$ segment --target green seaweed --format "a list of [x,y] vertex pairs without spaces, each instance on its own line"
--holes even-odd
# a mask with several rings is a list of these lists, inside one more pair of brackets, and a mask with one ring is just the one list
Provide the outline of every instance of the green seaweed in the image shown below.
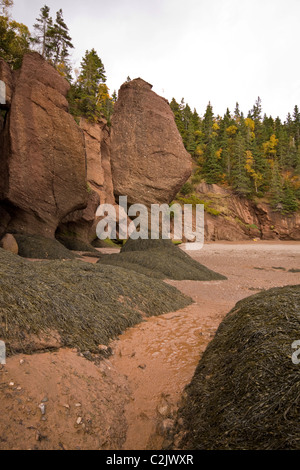
[[117,267],[96,265],[77,260],[31,262],[0,249],[0,338],[6,342],[9,356],[18,352],[32,353],[32,344],[26,340],[28,336],[50,334],[54,331],[60,335],[62,345],[66,347],[74,347],[81,351],[88,351],[95,354],[99,351],[98,346],[102,344],[108,345],[111,340],[123,333],[125,329],[142,321],[147,317],[181,309],[192,303],[192,299],[184,295],[175,288],[157,280]]
[[140,239],[136,240],[129,239],[122,248],[119,254],[106,255],[99,260],[99,264],[118,266],[124,268],[159,279],[188,280],[198,280],[202,281],[219,280],[223,280],[227,277],[212,271],[192,258],[178,247],[173,244],[171,240],[144,240]]

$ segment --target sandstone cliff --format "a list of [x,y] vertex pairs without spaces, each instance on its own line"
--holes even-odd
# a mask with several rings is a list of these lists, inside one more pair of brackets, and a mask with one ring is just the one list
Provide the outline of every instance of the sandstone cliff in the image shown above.
[[205,240],[210,241],[222,240],[233,241],[247,240],[257,238],[264,240],[300,240],[300,212],[290,215],[284,215],[273,210],[270,205],[264,202],[257,203],[234,195],[232,191],[218,186],[203,183],[196,187],[196,193],[199,199],[207,203],[209,207],[213,208],[217,215],[212,215],[208,209],[205,214]]

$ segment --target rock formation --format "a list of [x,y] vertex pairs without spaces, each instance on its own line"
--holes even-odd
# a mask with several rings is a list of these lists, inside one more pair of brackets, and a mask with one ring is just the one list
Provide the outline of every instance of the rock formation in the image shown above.
[[100,219],[95,216],[97,209],[100,204],[111,204],[115,206],[117,218],[118,222],[120,207],[116,204],[113,185],[111,167],[110,144],[110,130],[105,119],[93,123],[81,117],[80,122],[80,126],[83,131],[85,146],[87,169],[88,201],[87,207],[83,210],[79,210],[72,213],[65,217],[60,224],[57,236],[64,238],[66,237],[70,238],[74,237],[84,242],[89,243],[93,241],[96,237],[96,228],[97,224]]
[[[81,131],[68,111],[68,103],[66,98],[69,88],[67,81],[36,52],[25,55],[21,69],[14,74],[14,85],[10,107],[4,128],[1,134],[1,169],[0,198],[9,209],[11,218],[9,229],[16,232],[42,235],[49,238],[54,238],[55,231],[60,221],[73,210],[85,208],[87,201],[86,170],[84,143]],[[7,89],[9,94],[12,87],[7,69],[2,62],[0,79],[8,80]]]
[[85,146],[87,162],[87,179],[91,188],[99,194],[101,203],[115,204],[114,191],[112,179],[110,148],[110,131],[106,121],[104,119],[100,120],[96,123],[92,123],[81,117],[80,126],[83,131],[84,135]]
[[269,204],[265,203],[257,203],[233,194],[231,190],[219,187],[218,185],[210,185],[202,182],[196,189],[197,196],[201,199],[210,200],[214,207],[218,208],[219,215],[211,215],[208,211],[205,215],[205,239],[208,241],[224,240],[231,241],[247,240],[255,238],[259,238],[265,240],[277,239],[284,240],[300,240],[300,213],[285,215],[273,210]]
[[[114,204],[118,220],[120,216],[116,198],[120,196],[127,196],[129,204],[142,203],[148,206],[153,203],[170,203],[191,174],[192,162],[190,155],[185,150],[170,107],[167,101],[153,92],[150,84],[139,78],[122,85],[119,94],[112,120],[112,128],[103,120],[93,123],[81,118],[79,127],[68,111],[67,94],[70,86],[64,78],[37,53],[25,54],[21,69],[15,72],[0,58],[1,101],[0,107],[0,239],[7,233],[24,234],[50,238],[72,237],[90,244],[95,238],[98,219],[95,215],[100,203]],[[203,183],[195,189],[201,199],[212,199],[218,210],[219,216],[207,211],[205,221],[205,240],[245,240],[256,237],[264,239],[300,239],[300,213],[288,216],[272,211],[269,205],[264,203],[255,204],[248,200],[237,197],[229,190]]]
[[139,78],[122,85],[120,89],[112,120],[111,155],[112,173],[115,196],[127,196],[129,204],[139,203],[149,205],[153,203],[170,203],[189,177],[192,169],[191,157],[186,151],[176,125],[172,111],[166,100],[154,93],[151,85]]

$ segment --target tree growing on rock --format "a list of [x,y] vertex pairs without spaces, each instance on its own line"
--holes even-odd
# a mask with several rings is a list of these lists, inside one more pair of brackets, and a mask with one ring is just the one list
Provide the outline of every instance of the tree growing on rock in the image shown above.
[[87,50],[82,60],[80,72],[77,81],[72,87],[70,95],[71,112],[76,116],[83,116],[94,122],[103,115],[109,120],[113,107],[113,101],[109,94],[109,90],[106,84],[106,75],[104,66],[102,61],[95,50],[93,49],[89,51]]
[[46,5],[40,9],[40,17],[36,18],[36,22],[33,26],[35,31],[34,38],[34,43],[39,46],[39,51],[45,59],[50,59],[51,55],[51,41],[50,30],[53,26],[53,21],[50,15],[50,8]]
[[49,30],[49,34],[51,39],[52,59],[55,67],[60,63],[65,63],[69,55],[69,49],[73,49],[72,39],[69,34],[69,30],[63,18],[63,12],[61,8],[56,14],[56,20],[53,26],[50,26]]
[[61,8],[56,14],[56,18],[55,23],[50,15],[50,9],[46,4],[40,11],[40,15],[36,20],[34,27],[35,33],[33,42],[38,45],[39,51],[44,58],[54,65],[61,75],[70,80],[71,80],[71,68],[69,64],[69,50],[73,48],[72,40],[69,34],[69,30],[63,18],[63,12]]

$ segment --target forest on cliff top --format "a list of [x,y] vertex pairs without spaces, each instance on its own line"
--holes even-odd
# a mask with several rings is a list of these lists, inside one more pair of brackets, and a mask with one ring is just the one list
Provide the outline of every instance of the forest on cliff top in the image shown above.
[[[237,194],[253,200],[263,200],[270,203],[273,209],[284,214],[296,212],[300,206],[300,113],[297,104],[283,123],[279,117],[274,118],[263,113],[261,97],[258,97],[252,109],[245,114],[240,110],[238,102],[233,112],[227,109],[224,116],[214,115],[212,104],[209,102],[203,116],[199,115],[196,109],[192,110],[183,98],[179,103],[173,98],[170,104],[179,131],[186,149],[192,155],[194,164],[193,177],[182,188],[181,195],[186,197],[186,202],[194,203],[196,185],[202,181],[230,188]],[[69,96],[70,111],[76,119],[83,116],[93,121],[104,116],[109,123],[117,97],[116,90],[110,96],[104,64],[95,49],[87,51],[81,62],[79,69],[72,69],[70,56],[73,46],[68,27],[63,17],[63,11],[59,9],[54,20],[47,5],[41,8],[31,32],[27,26],[14,20],[11,16],[12,0],[0,0],[0,56],[9,63],[14,70],[21,66],[23,55],[31,50],[37,51],[57,69],[59,73],[69,81],[71,86]]]

